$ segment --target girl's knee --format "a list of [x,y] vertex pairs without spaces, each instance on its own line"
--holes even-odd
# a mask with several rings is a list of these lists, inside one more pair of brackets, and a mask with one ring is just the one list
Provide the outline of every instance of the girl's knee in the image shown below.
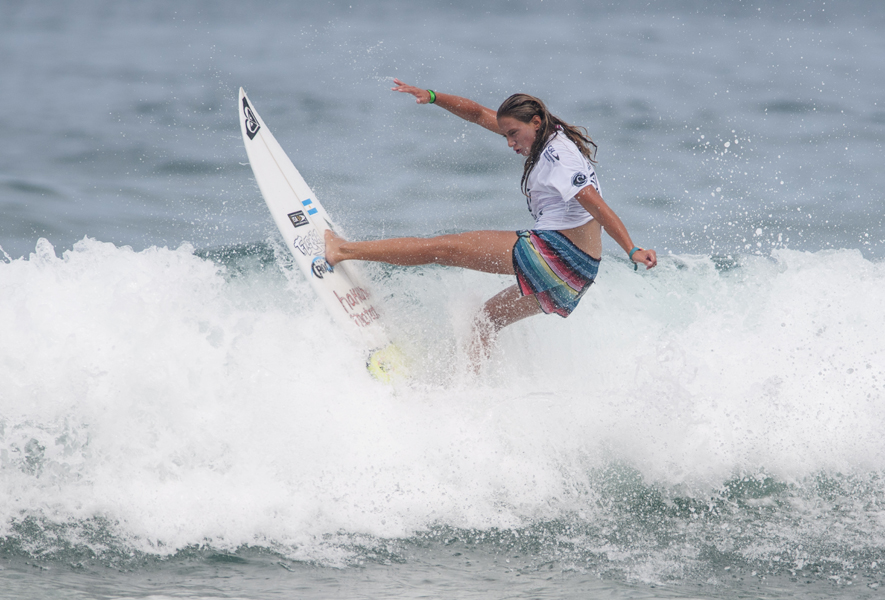
[[474,328],[478,330],[482,330],[490,334],[495,334],[506,326],[509,321],[505,313],[503,313],[498,306],[490,306],[488,302],[480,310],[474,318]]

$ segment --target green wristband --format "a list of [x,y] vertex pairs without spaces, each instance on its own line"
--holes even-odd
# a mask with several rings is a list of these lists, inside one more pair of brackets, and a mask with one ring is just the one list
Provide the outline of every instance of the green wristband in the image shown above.
[[429,102],[430,104],[434,104],[436,100],[436,95],[434,91],[429,89],[428,88],[429,95],[430,93],[430,98]]

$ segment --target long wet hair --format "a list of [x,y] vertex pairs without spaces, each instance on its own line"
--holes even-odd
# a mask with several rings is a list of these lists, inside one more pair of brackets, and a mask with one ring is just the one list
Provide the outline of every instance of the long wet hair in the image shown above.
[[526,94],[514,94],[505,100],[497,110],[497,118],[506,117],[512,117],[524,123],[530,123],[536,114],[541,120],[541,124],[524,166],[524,170],[521,181],[521,189],[524,194],[528,195],[527,183],[529,175],[536,164],[551,135],[559,130],[567,136],[590,162],[595,163],[595,158],[597,146],[593,141],[585,128],[568,124],[551,113],[540,99]]

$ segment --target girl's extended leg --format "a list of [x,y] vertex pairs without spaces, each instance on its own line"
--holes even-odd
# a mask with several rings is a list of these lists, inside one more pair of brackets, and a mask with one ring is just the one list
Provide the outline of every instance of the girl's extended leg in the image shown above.
[[[371,241],[355,242],[348,241],[327,230],[325,234],[326,261],[332,266],[344,260],[365,260],[407,266],[427,264],[437,264],[499,274],[513,274],[512,249],[517,240],[517,233],[508,231],[478,231],[427,238],[410,237]],[[468,351],[475,370],[479,368],[498,332],[505,327],[517,321],[543,312],[534,297],[522,296],[518,286],[513,285],[488,300],[474,321],[474,334]]]
[[435,264],[465,268],[485,272],[501,274],[513,274],[512,259],[512,249],[517,240],[516,232],[509,231],[477,231],[426,238],[410,237],[358,242],[348,241],[327,230],[325,234],[325,256],[328,263],[333,266],[344,260],[363,260],[407,266]]

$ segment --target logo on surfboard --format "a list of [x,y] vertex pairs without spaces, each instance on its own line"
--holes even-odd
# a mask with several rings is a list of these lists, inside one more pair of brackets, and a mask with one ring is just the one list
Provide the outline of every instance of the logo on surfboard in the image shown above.
[[321,279],[323,278],[325,274],[333,272],[333,267],[327,263],[324,258],[318,256],[313,259],[311,266],[311,270],[313,275]]
[[311,229],[305,236],[296,236],[293,242],[293,246],[300,251],[303,256],[324,254],[324,243],[315,229]]
[[260,125],[245,97],[242,99],[243,105],[243,110],[245,121],[246,132],[250,140],[252,140],[260,129]]
[[308,224],[309,222],[303,211],[296,211],[287,215],[294,227],[299,227]]

